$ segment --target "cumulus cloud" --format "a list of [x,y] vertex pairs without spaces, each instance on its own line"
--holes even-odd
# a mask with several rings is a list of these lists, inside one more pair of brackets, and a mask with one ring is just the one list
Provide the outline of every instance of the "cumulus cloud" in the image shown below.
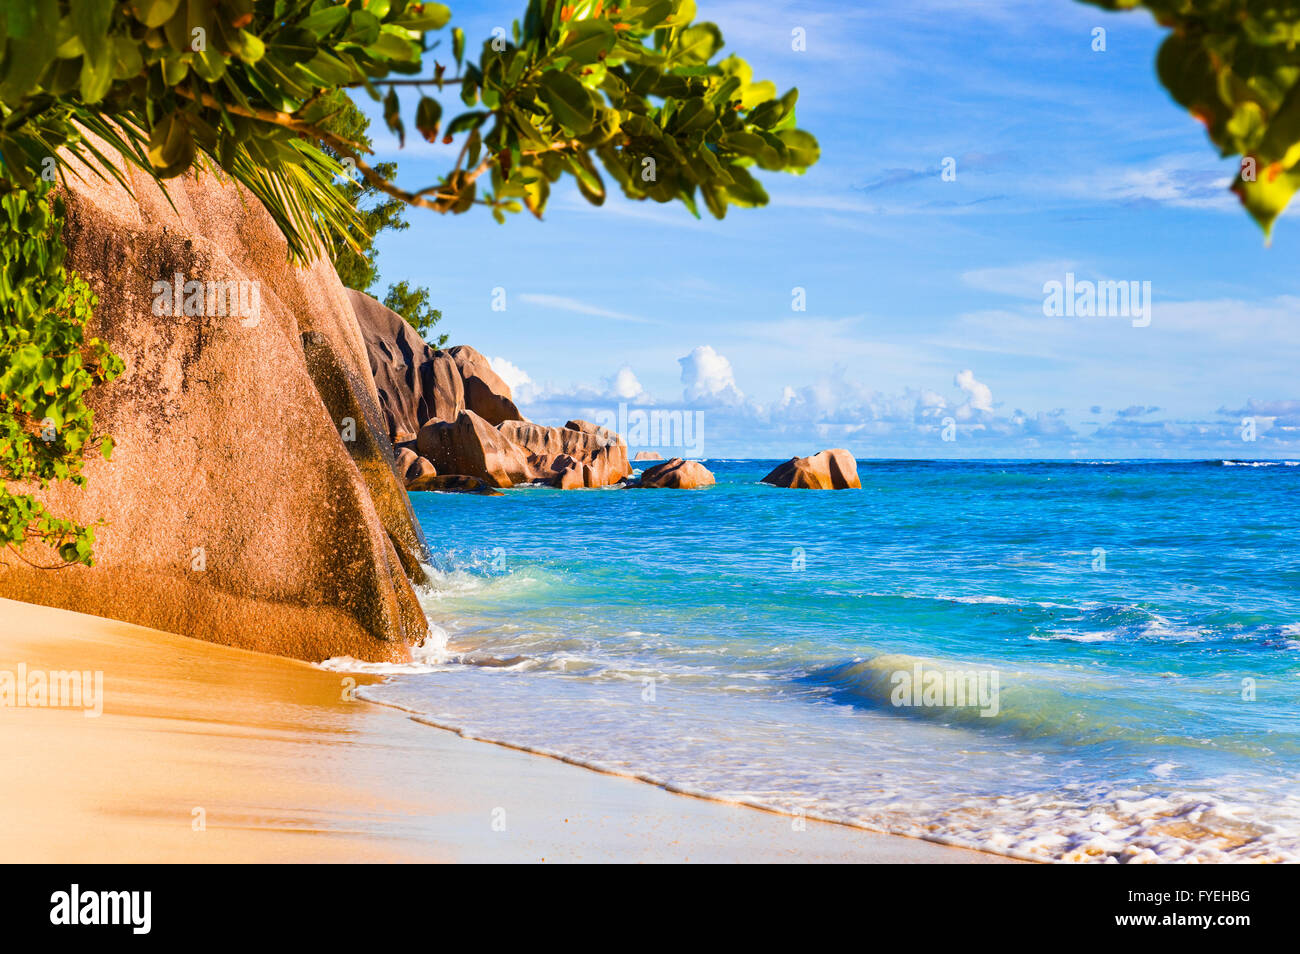
[[696,347],[687,355],[679,359],[684,400],[689,401],[728,404],[739,404],[743,399],[743,393],[737,388],[732,367],[728,359],[716,351],[712,346],[705,345]]
[[954,377],[954,384],[968,395],[967,402],[957,409],[957,415],[959,419],[969,419],[976,412],[992,413],[993,409],[993,401],[991,389],[983,383],[976,379],[972,371],[968,369],[960,372]]
[[505,358],[500,356],[489,358],[489,364],[492,370],[514,391],[532,383],[531,377],[523,370]]
[[619,403],[647,405],[656,403],[645,391],[631,366],[624,365],[595,384],[574,384],[558,385],[548,382],[539,384],[524,370],[506,358],[498,356],[489,359],[490,366],[510,387],[517,405],[528,408],[529,415],[544,423],[560,423],[573,418],[589,418],[598,411],[615,411]]
[[612,377],[605,379],[606,391],[612,396],[622,400],[644,403],[649,399],[635,374],[629,365],[623,365]]

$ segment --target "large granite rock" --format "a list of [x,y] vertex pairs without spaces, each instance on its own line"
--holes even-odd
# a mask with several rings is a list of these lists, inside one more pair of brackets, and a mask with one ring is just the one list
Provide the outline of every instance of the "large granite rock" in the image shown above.
[[793,458],[777,467],[764,477],[761,482],[784,488],[807,489],[861,489],[854,457],[845,449],[830,449],[809,457]]
[[525,452],[473,411],[464,410],[451,422],[431,420],[420,429],[417,440],[419,454],[430,461],[440,475],[459,475],[479,478],[499,487],[507,487],[533,479]]
[[[464,386],[464,407],[472,411],[494,426],[506,421],[523,419],[514,402],[511,389],[491,368],[488,359],[472,347],[461,345],[449,349],[448,353],[454,360],[460,371]],[[443,419],[452,420],[451,416]]]
[[526,452],[535,479],[550,481],[558,458],[567,456],[585,465],[591,471],[590,482],[583,485],[599,487],[613,484],[630,474],[626,447],[613,432],[589,424],[587,430],[571,427],[559,428],[540,425],[525,421],[505,421],[497,428],[506,439]]
[[698,461],[688,461],[681,458],[673,458],[660,464],[646,469],[642,474],[637,486],[644,488],[697,489],[714,485],[716,481],[713,474]]
[[414,441],[421,426],[429,420],[453,421],[466,406],[465,389],[459,366],[450,353],[431,348],[402,317],[368,295],[351,289],[346,290],[357,316],[391,440],[394,444]]
[[[173,205],[147,176],[122,168],[135,198],[108,176],[68,177],[68,262],[100,296],[88,333],[105,339],[126,364],[124,376],[89,396],[99,428],[116,440],[112,461],[89,460],[85,488],[57,485],[39,493],[55,512],[84,522],[105,521],[96,531],[96,566],[44,571],[13,560],[0,570],[0,595],[114,618],[230,645],[314,660],[344,654],[376,661],[408,658],[407,643],[427,636],[427,624],[403,568],[424,556],[424,544],[393,465],[393,454],[359,324],[344,289],[328,260],[294,268],[275,223],[250,193],[213,177],[168,180]],[[171,314],[175,276],[207,293],[203,314]],[[217,308],[226,290],[246,308]],[[54,562],[36,545],[24,554],[37,562]]]

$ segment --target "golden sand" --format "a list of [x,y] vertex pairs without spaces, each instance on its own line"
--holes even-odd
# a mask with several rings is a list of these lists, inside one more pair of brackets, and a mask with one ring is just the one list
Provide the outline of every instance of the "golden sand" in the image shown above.
[[596,773],[538,756],[470,740],[414,722],[398,711],[348,699],[349,678],[290,660],[210,644],[116,621],[0,599],[0,672],[103,672],[103,715],[90,718],[77,708],[0,706],[0,862],[360,861],[855,861],[998,862],[995,856],[817,822],[795,825],[789,817],[678,795],[633,780]]

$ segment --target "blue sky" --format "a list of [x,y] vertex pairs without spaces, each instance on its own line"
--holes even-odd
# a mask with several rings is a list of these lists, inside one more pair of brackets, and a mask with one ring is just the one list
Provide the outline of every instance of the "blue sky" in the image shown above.
[[[632,407],[702,413],[705,456],[790,456],[842,445],[859,457],[1300,457],[1300,270],[1300,209],[1278,222],[1271,248],[1226,189],[1236,165],[1219,158],[1200,126],[1172,102],[1154,77],[1154,56],[1163,33],[1145,13],[1112,14],[1069,0],[883,0],[867,3],[697,0],[700,18],[720,25],[728,45],[780,88],[799,87],[799,123],[820,139],[823,160],[803,177],[764,174],[772,205],[696,222],[684,208],[612,199],[591,209],[569,184],[555,191],[544,223],[519,215],[498,227],[482,209],[455,218],[412,209],[410,230],[380,239],[381,287],[402,278],[430,287],[453,343],[469,343],[489,356],[514,384],[526,414],[546,424]],[[1151,282],[1150,325],[1119,318],[1044,316],[1043,285],[1076,279]],[[424,187],[452,164],[455,148],[409,142],[401,151],[376,123],[377,153],[399,162],[402,185]],[[523,11],[522,0],[451,4],[472,48]],[[806,312],[791,310],[795,287],[806,289]],[[1254,420],[1256,441],[1242,441],[1242,418]],[[1105,52],[1092,50],[1095,27],[1106,29]],[[806,51],[791,49],[796,27],[806,31]],[[506,311],[491,310],[497,287],[505,289]],[[941,177],[945,158],[956,160],[955,180]]]

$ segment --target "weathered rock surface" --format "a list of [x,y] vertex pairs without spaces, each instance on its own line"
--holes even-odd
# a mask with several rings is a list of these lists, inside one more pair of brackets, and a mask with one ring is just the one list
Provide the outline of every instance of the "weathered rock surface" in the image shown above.
[[419,454],[431,462],[440,475],[460,475],[479,478],[499,487],[507,487],[534,479],[524,451],[473,411],[464,410],[451,422],[431,420],[421,427],[417,439]]
[[567,421],[564,429],[576,430],[593,435],[607,445],[623,444],[622,438],[614,431],[609,429],[581,419],[576,419]]
[[505,421],[497,428],[508,441],[524,450],[531,464],[533,479],[549,480],[557,459],[565,455],[584,464],[591,472],[590,482],[583,486],[607,486],[615,483],[630,473],[625,447],[613,432],[590,425],[591,430],[582,430],[572,427],[554,428],[523,421]]
[[436,476],[436,468],[425,458],[420,456],[413,450],[407,447],[403,447],[397,451],[396,468],[409,490],[411,482],[423,477]]
[[[511,389],[491,368],[488,359],[472,347],[461,345],[449,349],[447,353],[453,358],[460,371],[464,386],[464,407],[472,411],[494,426],[510,420],[524,420],[513,400]],[[445,421],[452,417],[443,417]]]
[[408,490],[414,492],[440,492],[471,493],[486,496],[505,496],[488,482],[478,478],[459,475],[445,475],[427,474],[408,483]]
[[559,489],[577,489],[597,486],[591,467],[565,453],[552,457],[545,457],[538,455],[531,455],[528,459],[534,478]]
[[391,441],[396,444],[415,440],[420,427],[431,419],[453,421],[466,406],[464,385],[459,366],[450,353],[431,348],[402,317],[368,295],[351,289],[346,290],[357,316]]
[[713,474],[698,461],[688,461],[681,458],[673,458],[662,463],[647,469],[643,472],[637,486],[644,488],[697,489],[714,485],[716,481]]
[[[255,197],[213,177],[168,180],[174,210],[150,178],[124,168],[135,198],[110,179],[68,177],[68,262],[100,296],[88,334],[101,337],[126,361],[125,375],[90,395],[98,426],[117,442],[111,461],[89,460],[86,487],[55,486],[39,494],[56,513],[86,522],[106,520],[96,531],[96,565],[44,572],[13,560],[0,569],[0,595],[115,618],[229,645],[310,659],[346,654],[375,661],[407,658],[406,644],[427,636],[427,624],[402,565],[423,552],[423,541],[399,481],[360,327],[343,287],[327,260],[302,269],[288,265],[285,241]],[[202,314],[169,314],[172,295],[159,290],[179,274],[187,292],[238,287],[247,315],[205,306]],[[24,556],[42,563],[56,562],[35,545]],[[352,417],[357,440],[343,442],[344,417]]]
[[665,459],[657,452],[643,450],[638,452],[632,459],[633,462],[650,461],[661,461]]
[[773,469],[761,482],[784,488],[807,489],[861,489],[854,457],[845,449],[830,449],[808,457],[795,457]]

